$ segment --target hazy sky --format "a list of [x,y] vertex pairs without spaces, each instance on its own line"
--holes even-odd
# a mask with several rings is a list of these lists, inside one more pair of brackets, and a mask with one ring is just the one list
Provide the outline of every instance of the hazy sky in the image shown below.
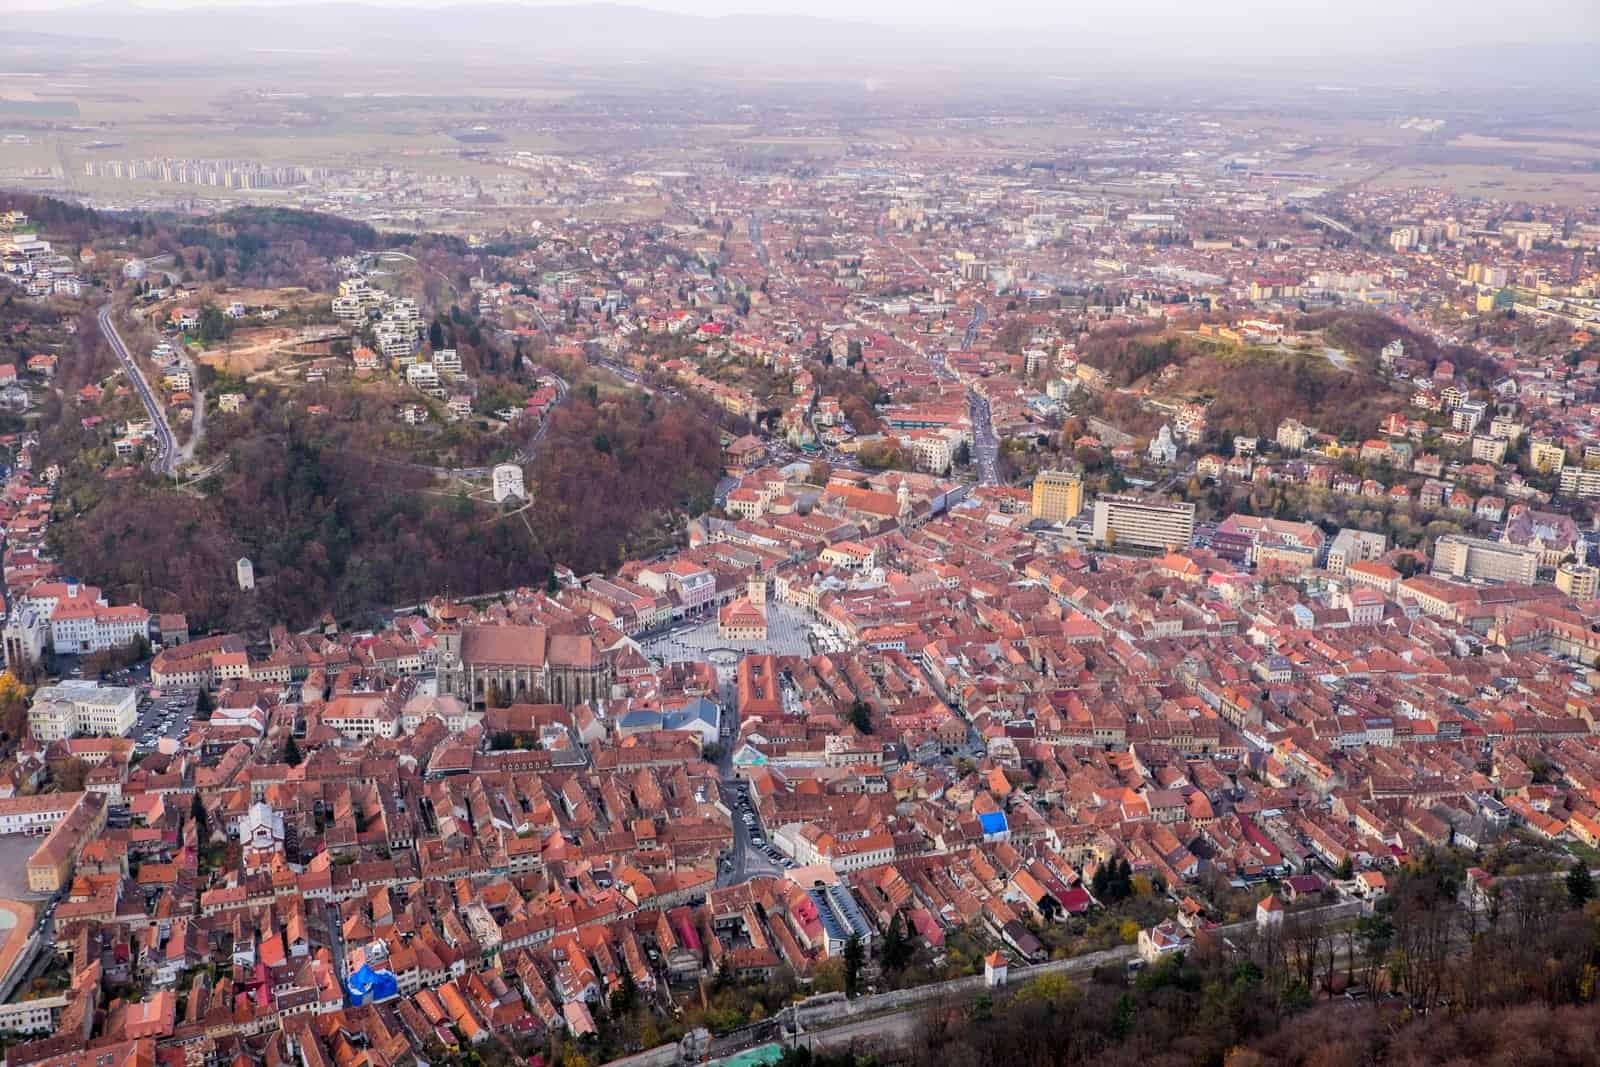
[[[1268,48],[1290,55],[1314,53],[1329,45],[1370,46],[1374,53],[1393,54],[1407,50],[1497,41],[1570,43],[1600,39],[1600,0],[1522,0],[1510,7],[1489,7],[1457,0],[1341,0],[1337,3],[1284,3],[1280,0],[901,0],[645,0],[636,5],[692,15],[760,14],[821,16],[898,24],[987,27],[1045,27],[1074,29],[1091,38],[1136,42],[1144,32],[1163,39],[1188,34],[1210,46],[1236,41],[1240,48]],[[310,0],[138,0],[147,7],[305,7]],[[16,10],[53,10],[81,5],[85,0],[0,0],[0,5]],[[449,0],[364,0],[394,6],[449,7]],[[585,0],[534,0],[533,7]]]

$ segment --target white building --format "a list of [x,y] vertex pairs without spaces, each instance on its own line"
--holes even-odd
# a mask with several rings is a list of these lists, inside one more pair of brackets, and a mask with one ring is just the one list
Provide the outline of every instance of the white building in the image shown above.
[[900,439],[909,449],[916,469],[943,475],[948,471],[966,438],[962,431],[952,428],[945,429],[913,431]]
[[252,563],[248,557],[241,557],[236,563],[236,576],[239,587],[242,591],[249,591],[253,589],[255,583]]
[[379,350],[388,359],[409,361],[416,353],[419,347],[418,336],[415,328],[401,323],[385,320],[378,325],[376,333]]
[[134,688],[102,686],[92,681],[70,681],[38,689],[29,712],[29,726],[35,738],[42,742],[66,739],[78,734],[125,737],[137,722],[137,694]]
[[1468,400],[1457,405],[1452,413],[1452,427],[1460,432],[1472,434],[1483,419],[1487,411],[1485,402]]
[[1535,583],[1541,555],[1537,549],[1447,533],[1436,541],[1432,569],[1432,574],[1459,579],[1530,584]]
[[1169,465],[1175,462],[1177,457],[1177,447],[1173,439],[1172,432],[1168,425],[1163,424],[1157,435],[1150,443],[1148,450],[1148,457],[1152,462],[1165,465]]
[[1000,951],[993,951],[985,957],[985,985],[990,988],[996,988],[1004,986],[1008,980],[1008,964],[1007,959]]
[[1379,560],[1387,550],[1387,539],[1385,535],[1351,528],[1341,528],[1329,548],[1326,565],[1327,569],[1335,575],[1343,575],[1350,563]]
[[[69,999],[64,993],[50,996],[0,1005],[0,1030],[15,1033],[49,1033],[58,1027],[61,1010],[67,1005]],[[30,943],[37,940],[37,933],[30,938]],[[30,954],[24,953],[25,958],[32,958]]]
[[257,801],[250,806],[245,818],[239,822],[239,840],[244,848],[260,851],[280,851],[283,847],[285,839],[284,817],[264,801]]
[[50,633],[52,649],[58,653],[89,654],[128,646],[142,639],[148,641],[150,634],[150,612],[139,605],[108,606],[103,600],[97,603],[78,598],[57,603],[50,616]]
[[17,667],[40,662],[49,637],[48,614],[24,599],[7,617],[3,630],[4,650],[4,662],[9,667]]
[[[142,638],[148,641],[150,632],[150,613],[137,605],[111,607],[99,588],[79,583],[76,579],[69,578],[62,581],[40,582],[30,588],[22,603],[44,624],[51,649],[59,653],[85,654],[126,646]],[[12,652],[10,639],[12,634],[8,626],[8,657]]]
[[1135,547],[1159,550],[1182,550],[1189,547],[1193,535],[1195,506],[1191,503],[1166,501],[1110,494],[1096,499],[1092,529],[1095,542],[1112,547]]
[[358,277],[344,280],[340,283],[338,295],[332,300],[332,313],[343,322],[362,322],[368,318],[371,309],[381,307],[388,297],[383,291],[372,288],[365,278]]
[[501,503],[513,496],[521,500],[526,499],[526,494],[523,470],[520,465],[512,463],[503,463],[494,467],[492,473],[493,495],[495,503]]
[[421,389],[425,389],[439,385],[439,375],[433,364],[422,363],[408,365],[405,369],[408,384]]
[[49,793],[0,799],[0,835],[20,834],[35,835],[47,834],[70,813],[74,806],[83,798],[83,793]]

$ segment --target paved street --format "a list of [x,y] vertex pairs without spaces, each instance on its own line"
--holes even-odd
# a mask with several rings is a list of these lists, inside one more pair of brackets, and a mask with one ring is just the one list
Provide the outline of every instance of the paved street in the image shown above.
[[[754,814],[753,808],[741,807],[741,799],[745,796],[738,781],[726,778],[722,785],[723,796],[732,814],[732,824],[734,832],[734,846],[730,857],[732,865],[719,865],[717,883],[719,887],[739,884],[755,877],[778,874],[783,868],[780,861],[771,857],[764,849],[773,847],[766,830],[757,821],[753,827],[744,822],[743,815],[747,810]],[[750,840],[759,833],[765,844],[758,848]]]
[[765,270],[770,270],[770,257],[762,237],[762,224],[760,214],[753,211],[748,217],[747,227],[749,239],[756,257],[758,261]]
[[326,915],[328,944],[334,956],[335,973],[342,978],[348,974],[346,967],[341,913],[337,904],[330,901],[326,905]]
[[981,303],[977,303],[974,310],[974,314],[966,329],[962,346],[964,350],[970,350],[975,342],[978,330],[984,319],[986,312],[984,307]]
[[969,406],[974,438],[973,460],[978,470],[980,485],[998,485],[998,441],[993,428],[989,402],[974,390],[968,390]]
[[[998,439],[993,428],[989,401],[973,389],[967,388],[969,415],[973,430],[972,459],[982,486],[999,484],[998,467]],[[976,304],[972,318],[965,329],[962,341],[963,350],[970,349],[975,342],[979,328],[984,320],[986,312],[982,304]],[[944,352],[934,349],[925,353],[936,375],[948,381],[957,381],[957,375],[950,369]]]

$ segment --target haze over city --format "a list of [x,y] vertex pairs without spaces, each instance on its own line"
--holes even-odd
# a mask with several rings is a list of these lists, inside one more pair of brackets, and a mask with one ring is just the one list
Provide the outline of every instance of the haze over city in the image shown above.
[[[161,51],[182,49],[183,40],[248,31],[249,48],[315,45],[360,52],[363,40],[424,40],[523,54],[577,53],[600,65],[632,52],[657,55],[686,50],[697,57],[726,48],[718,60],[733,65],[757,59],[787,68],[879,54],[878,64],[913,67],[930,61],[949,66],[1065,74],[1114,70],[1135,84],[1222,61],[1243,69],[1320,75],[1345,66],[1358,81],[1380,76],[1404,82],[1409,66],[1464,88],[1481,79],[1548,79],[1553,73],[1592,86],[1592,65],[1578,61],[1600,38],[1596,12],[1583,0],[1539,0],[1511,25],[1459,17],[1452,5],[1434,0],[1366,1],[1342,5],[1336,14],[1248,0],[1185,3],[1178,0],[1137,0],[1110,13],[1100,5],[1030,2],[981,11],[967,6],[876,0],[870,3],[740,3],[735,0],[697,0],[643,5],[442,3],[304,5],[233,0],[223,3],[82,4],[58,0],[22,0],[16,29],[137,41]],[[307,22],[325,29],[321,41],[293,37]],[[1032,47],[1016,47],[1022,33]]]

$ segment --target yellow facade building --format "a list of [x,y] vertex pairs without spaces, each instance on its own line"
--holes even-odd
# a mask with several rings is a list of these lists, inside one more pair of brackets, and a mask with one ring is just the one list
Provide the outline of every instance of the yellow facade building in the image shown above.
[[1081,476],[1075,472],[1046,470],[1038,472],[1032,487],[1032,514],[1034,518],[1052,522],[1065,522],[1075,518],[1083,509],[1083,484]]

